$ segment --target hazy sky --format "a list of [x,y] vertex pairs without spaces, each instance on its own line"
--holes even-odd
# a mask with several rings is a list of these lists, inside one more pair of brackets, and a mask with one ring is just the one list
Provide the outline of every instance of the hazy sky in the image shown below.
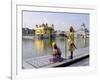
[[23,11],[23,26],[24,28],[27,27],[32,29],[33,27],[35,30],[35,25],[37,24],[48,23],[48,25],[54,24],[54,28],[57,30],[61,30],[65,31],[68,30],[70,25],[74,27],[75,30],[79,29],[81,27],[82,23],[85,23],[86,26],[89,30],[89,14],[84,13],[86,14],[80,13],[64,13],[50,12],[42,12],[28,11]]

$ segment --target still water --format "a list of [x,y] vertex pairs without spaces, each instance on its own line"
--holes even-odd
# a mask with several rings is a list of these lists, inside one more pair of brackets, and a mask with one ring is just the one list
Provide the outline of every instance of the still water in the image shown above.
[[[42,56],[50,54],[52,54],[52,42],[54,42],[55,41],[60,49],[61,49],[62,55],[64,57],[65,57],[65,53],[68,53],[67,40],[67,38],[61,37],[57,37],[57,38],[53,40],[47,39],[42,39],[44,40],[38,39],[32,39],[34,40],[28,39],[22,39],[22,49],[23,59],[26,59],[35,57]],[[89,38],[79,38],[75,39],[75,44],[77,48],[78,49],[82,48],[89,47]]]

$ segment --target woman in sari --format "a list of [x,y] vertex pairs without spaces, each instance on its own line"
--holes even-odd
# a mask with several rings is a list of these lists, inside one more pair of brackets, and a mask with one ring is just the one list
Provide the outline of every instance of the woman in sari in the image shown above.
[[53,45],[53,51],[52,56],[53,56],[50,60],[50,62],[55,62],[53,63],[58,62],[59,62],[63,60],[61,57],[61,53],[62,55],[60,48],[57,48],[59,47],[55,44],[57,43],[53,43],[52,47]]
[[68,37],[68,49],[70,52],[70,59],[74,58],[73,57],[73,53],[76,47],[74,43],[74,30],[72,26],[71,26],[69,30]]

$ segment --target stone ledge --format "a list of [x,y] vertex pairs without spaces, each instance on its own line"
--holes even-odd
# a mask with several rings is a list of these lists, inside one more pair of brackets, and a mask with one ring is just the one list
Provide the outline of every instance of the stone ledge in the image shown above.
[[[27,67],[32,69],[33,68],[45,68],[58,67],[62,67],[70,65],[81,60],[89,57],[89,54],[87,53],[83,53],[85,54],[82,54],[74,56],[74,58],[72,59],[67,59],[65,58],[62,62],[50,63],[49,60],[51,56],[52,55],[49,55],[41,57],[36,58],[32,59],[34,58],[26,60],[24,63],[23,67],[24,69],[27,68]],[[35,60],[36,60],[36,61],[35,62]],[[26,64],[27,64],[27,65],[26,66]]]

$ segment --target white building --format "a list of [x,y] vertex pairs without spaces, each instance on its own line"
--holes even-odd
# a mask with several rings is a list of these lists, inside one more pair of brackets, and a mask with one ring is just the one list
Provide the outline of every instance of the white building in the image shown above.
[[79,28],[76,32],[76,36],[78,37],[85,38],[89,37],[89,31],[85,26],[85,24],[82,24],[80,30]]

